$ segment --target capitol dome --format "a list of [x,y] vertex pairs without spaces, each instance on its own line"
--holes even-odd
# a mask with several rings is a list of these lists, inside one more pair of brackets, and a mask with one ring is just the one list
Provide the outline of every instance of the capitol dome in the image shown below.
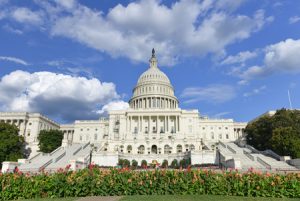
[[150,65],[149,69],[142,74],[139,78],[136,86],[133,90],[133,95],[129,102],[131,108],[136,109],[173,109],[178,107],[178,101],[174,94],[174,90],[169,79],[166,74],[159,69],[157,65],[157,60],[155,55],[155,51],[153,48],[152,52],[152,56],[149,61]]

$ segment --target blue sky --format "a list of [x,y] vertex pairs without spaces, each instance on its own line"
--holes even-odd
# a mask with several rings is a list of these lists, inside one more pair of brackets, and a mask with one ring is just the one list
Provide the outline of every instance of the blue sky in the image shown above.
[[140,74],[148,68],[148,61],[151,54],[151,49],[155,48],[161,70],[168,75],[175,89],[175,93],[180,102],[180,107],[184,109],[198,109],[201,115],[206,115],[213,118],[232,118],[238,121],[248,121],[269,110],[289,107],[288,94],[289,89],[293,108],[300,108],[300,1],[254,0],[228,0],[216,1],[210,0],[198,1],[188,0],[174,1],[164,0],[118,1],[114,0],[88,1],[71,0],[59,1],[16,1],[0,0],[0,111],[21,111],[40,112],[60,122],[71,122],[77,119],[96,119],[111,109],[122,109],[128,107],[127,102],[130,98],[134,87]]

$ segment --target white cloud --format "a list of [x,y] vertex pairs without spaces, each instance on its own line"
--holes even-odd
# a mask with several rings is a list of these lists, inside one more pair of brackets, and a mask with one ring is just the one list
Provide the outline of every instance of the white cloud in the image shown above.
[[102,115],[107,115],[109,111],[120,110],[124,110],[129,108],[129,104],[127,102],[121,101],[113,101],[103,106],[101,110],[100,110],[96,112]]
[[209,53],[218,53],[223,52],[225,47],[228,45],[247,38],[253,33],[261,29],[271,18],[265,17],[264,11],[258,10],[252,17],[244,15],[235,15],[228,11],[236,8],[243,2],[242,0],[235,3],[232,7],[222,3],[218,3],[208,0],[203,1],[183,0],[177,2],[168,7],[159,1],[147,0],[142,0],[137,2],[132,2],[125,6],[120,4],[112,8],[105,14],[101,11],[89,8],[73,1],[67,2],[58,1],[58,4],[41,2],[39,5],[48,12],[49,20],[49,28],[51,35],[69,38],[102,52],[106,52],[113,57],[126,57],[134,61],[143,62],[147,61],[150,51],[153,47],[157,49],[159,60],[162,65],[174,65],[181,57],[192,56],[203,56]]
[[110,102],[118,100],[121,97],[117,94],[114,83],[100,82],[97,78],[88,79],[84,77],[77,77],[49,72],[39,72],[31,73],[23,71],[15,71],[2,77],[0,84],[0,109],[8,111],[29,111],[40,112],[47,115],[60,118],[67,121],[71,121],[77,119],[82,119],[97,118],[98,116],[97,109]]
[[246,97],[252,96],[255,95],[262,93],[261,92],[266,90],[266,86],[264,85],[260,87],[252,90],[252,91],[244,93],[243,96]]
[[300,21],[300,17],[298,16],[292,16],[294,17],[290,17],[289,20],[289,24],[293,24],[299,22]]
[[25,7],[15,8],[11,13],[11,17],[18,22],[22,23],[26,23],[30,24],[39,25],[43,23],[43,13],[40,11],[33,11]]
[[236,96],[235,88],[229,85],[222,85],[218,84],[220,85],[210,85],[207,87],[191,87],[184,89],[181,95],[182,98],[187,100],[182,101],[185,103],[192,103],[201,101],[217,103],[222,103],[228,101],[232,99]]
[[282,41],[275,44],[269,45],[263,49],[264,58],[263,63],[264,64],[250,67],[242,71],[237,72],[234,74],[245,80],[248,80],[261,77],[268,76],[275,73],[300,73],[300,40],[288,39],[284,40],[286,41]]
[[23,65],[29,65],[27,62],[19,58],[14,57],[0,56],[0,62],[2,60],[3,61],[7,61],[12,62]]
[[8,25],[4,25],[2,28],[6,31],[19,35],[22,35],[23,33],[23,31],[12,27]]
[[223,117],[227,115],[233,113],[231,112],[222,112],[218,113],[212,116],[215,118],[219,118],[218,119]]
[[239,54],[233,56],[231,55],[224,59],[220,64],[222,65],[239,64],[244,65],[246,61],[247,61],[256,57],[257,55],[257,53],[255,52],[246,51],[242,52],[237,53]]

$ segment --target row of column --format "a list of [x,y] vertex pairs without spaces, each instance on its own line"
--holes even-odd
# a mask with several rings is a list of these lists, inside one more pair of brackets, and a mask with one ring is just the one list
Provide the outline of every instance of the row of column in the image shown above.
[[[130,132],[137,133],[160,133],[161,131],[161,126],[163,129],[163,133],[171,133],[172,131],[172,126],[173,128],[173,133],[180,132],[180,116],[178,115],[162,115],[164,116],[159,115],[153,116],[154,115],[148,116],[140,115],[142,116],[127,116],[127,132],[132,133]],[[155,127],[155,130],[153,130],[153,127]],[[173,122],[170,120],[173,119]],[[155,120],[155,122],[152,121]],[[163,120],[162,122],[160,121]]]
[[143,98],[137,99],[133,101],[132,100],[131,106],[132,108],[137,109],[154,108],[168,108],[173,109],[178,107],[178,104],[176,100],[169,99],[169,98],[152,97],[150,98]]
[[7,123],[9,124],[13,124],[15,125],[19,128],[20,132],[19,130],[19,135],[23,135],[26,133],[24,133],[26,128],[27,120],[23,119],[3,119],[1,120],[0,121],[1,122]]

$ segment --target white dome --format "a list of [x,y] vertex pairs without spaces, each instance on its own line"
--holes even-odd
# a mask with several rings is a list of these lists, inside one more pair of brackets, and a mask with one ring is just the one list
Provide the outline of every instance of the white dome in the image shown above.
[[164,109],[177,108],[178,104],[177,99],[174,94],[174,90],[169,79],[166,74],[161,71],[157,66],[157,60],[155,56],[155,52],[153,48],[152,52],[152,56],[150,60],[150,65],[149,69],[142,74],[139,78],[136,86],[133,90],[133,95],[129,103],[131,108],[138,109],[151,109],[155,108]]

